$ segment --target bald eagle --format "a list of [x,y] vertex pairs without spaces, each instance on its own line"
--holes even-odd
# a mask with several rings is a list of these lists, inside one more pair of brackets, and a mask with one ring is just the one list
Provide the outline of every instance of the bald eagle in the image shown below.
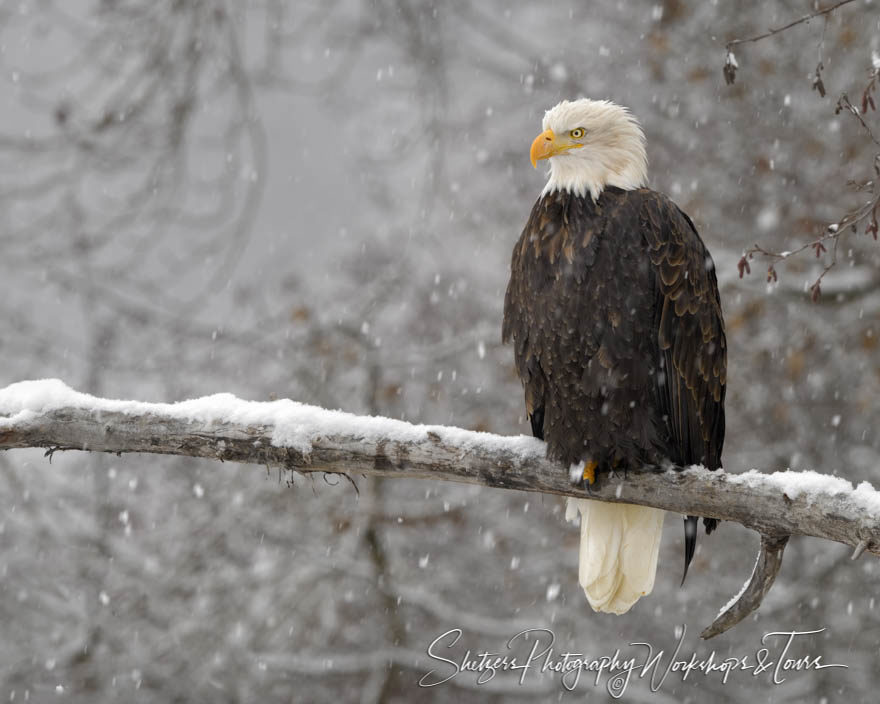
[[[526,408],[534,435],[546,441],[548,457],[574,468],[573,481],[593,483],[597,473],[672,463],[679,466],[701,464],[712,471],[720,467],[725,427],[726,339],[713,261],[690,218],[665,196],[646,187],[647,165],[644,132],[628,110],[611,102],[583,99],[560,103],[545,113],[542,132],[531,145],[531,162],[549,159],[550,176],[512,253],[511,275],[504,303],[503,341],[513,343],[516,369],[524,387]],[[568,499],[567,518],[580,520],[579,581],[593,610],[622,614],[653,588],[665,512],[649,507]],[[685,517],[685,577],[695,549],[697,517]],[[707,534],[717,526],[716,519],[703,519]]]

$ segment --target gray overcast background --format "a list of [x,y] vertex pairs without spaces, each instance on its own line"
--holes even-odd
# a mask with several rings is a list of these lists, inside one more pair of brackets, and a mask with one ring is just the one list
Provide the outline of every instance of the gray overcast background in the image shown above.
[[[57,376],[79,390],[117,398],[176,400],[226,391],[254,400],[287,397],[328,407],[511,434],[528,432],[510,350],[500,346],[500,320],[510,252],[546,176],[530,167],[527,152],[545,109],[566,97],[606,97],[631,107],[646,129],[652,187],[667,193],[692,217],[716,260],[729,339],[727,470],[814,469],[880,485],[880,289],[880,246],[860,229],[844,236],[817,305],[806,290],[823,269],[811,250],[789,260],[771,286],[761,259],[741,281],[736,261],[756,241],[769,249],[793,251],[871,196],[846,184],[872,178],[875,146],[853,115],[833,111],[842,91],[860,105],[880,36],[877,4],[860,0],[775,37],[737,48],[737,84],[723,84],[724,43],[810,12],[809,2],[524,3],[399,0],[312,2],[189,0],[42,1],[0,3],[0,240],[1,384]],[[630,684],[625,698],[636,701],[873,701],[880,646],[876,559],[852,561],[843,545],[793,538],[778,581],[757,616],[705,645],[696,635],[740,587],[752,568],[758,537],[730,523],[700,542],[686,587],[678,589],[682,558],[681,520],[669,515],[655,590],[624,617],[593,614],[577,584],[577,528],[564,522],[558,498],[417,481],[358,479],[359,497],[347,481],[279,477],[259,468],[160,457],[57,455],[50,465],[39,452],[9,452],[0,461],[0,699],[37,702],[538,701],[608,698],[584,676],[576,692],[566,693],[557,677],[498,677],[483,686],[465,673],[431,690],[417,690],[431,640],[452,627],[464,630],[450,657],[494,649],[522,628],[553,628],[561,648],[600,655],[642,640],[671,652],[685,623],[684,655],[753,656],[766,631],[828,629],[791,648],[850,668],[795,673],[779,686],[763,675],[669,677],[656,694],[641,679]],[[810,87],[820,60],[826,98]]]

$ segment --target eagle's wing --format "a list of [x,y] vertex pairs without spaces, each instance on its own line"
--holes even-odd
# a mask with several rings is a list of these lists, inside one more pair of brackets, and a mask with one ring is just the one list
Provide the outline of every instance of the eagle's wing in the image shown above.
[[657,325],[662,368],[658,386],[660,405],[668,420],[674,450],[680,455],[671,459],[680,465],[701,464],[712,470],[720,467],[725,428],[723,403],[726,383],[726,339],[714,264],[691,220],[670,201],[660,194],[652,193],[642,210],[642,230],[648,242],[650,259],[654,265]]
[[[708,470],[721,467],[721,449],[724,443],[724,396],[727,380],[727,345],[714,264],[693,223],[674,203],[658,193],[651,193],[642,210],[642,231],[647,240],[650,259],[654,266],[655,310],[661,367],[657,383],[660,409],[666,417],[671,438],[670,449],[674,456],[670,458],[678,465],[703,464]],[[683,585],[696,546],[697,536],[697,516],[689,516],[684,520],[685,548]],[[703,518],[707,533],[711,533],[719,523],[715,518]]]
[[[726,340],[714,264],[689,217],[662,195],[653,192],[642,208],[641,224],[655,272],[656,320],[661,360],[661,368],[657,386],[660,408],[666,417],[671,438],[672,460],[678,465],[701,464],[711,470],[719,469],[725,430],[724,399],[726,384]],[[685,576],[695,548],[697,518],[689,515],[685,520]],[[707,534],[717,526],[717,519],[703,518]]]

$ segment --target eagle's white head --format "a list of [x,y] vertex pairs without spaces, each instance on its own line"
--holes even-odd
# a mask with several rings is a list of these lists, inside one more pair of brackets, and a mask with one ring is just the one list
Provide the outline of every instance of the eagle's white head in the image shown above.
[[550,159],[550,176],[542,194],[563,189],[584,197],[588,191],[595,201],[606,186],[614,186],[628,190],[645,186],[647,179],[647,160],[644,135],[640,126],[629,110],[609,101],[581,99],[574,101],[563,101],[546,112],[542,124],[544,131],[532,143],[530,155],[533,166],[537,167],[537,160]]

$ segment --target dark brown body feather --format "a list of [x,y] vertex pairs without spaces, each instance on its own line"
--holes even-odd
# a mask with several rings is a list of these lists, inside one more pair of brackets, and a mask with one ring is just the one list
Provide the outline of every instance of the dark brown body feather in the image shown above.
[[[513,342],[516,367],[525,389],[526,406],[535,434],[547,442],[548,456],[567,465],[584,460],[598,460],[601,469],[671,462],[678,465],[701,464],[712,470],[720,468],[725,426],[726,341],[714,265],[691,220],[663,195],[647,189],[628,191],[608,187],[597,200],[556,191],[539,198],[514,249],[504,311],[503,340]],[[716,524],[707,520],[707,531]]]

